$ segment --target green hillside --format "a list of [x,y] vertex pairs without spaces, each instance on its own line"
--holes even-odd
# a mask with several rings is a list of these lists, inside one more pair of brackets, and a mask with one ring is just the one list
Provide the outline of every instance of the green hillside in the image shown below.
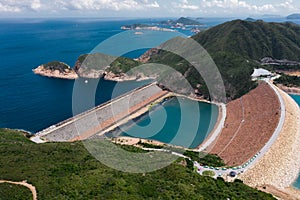
[[[212,200],[219,199],[275,199],[270,195],[253,189],[239,182],[231,183],[225,183],[222,179],[215,180],[208,177],[203,177],[197,174],[188,168],[183,166],[178,161],[163,169],[151,173],[141,174],[132,174],[120,172],[105,166],[90,155],[81,142],[71,143],[57,143],[35,144],[30,141],[19,132],[5,129],[0,129],[0,151],[1,155],[0,164],[0,179],[16,181],[26,180],[36,187],[39,199],[63,200],[68,199],[74,199],[78,200],[83,199],[198,199]],[[28,198],[28,193],[21,191],[22,196],[18,196],[18,199],[24,199]],[[0,189],[5,195],[9,195],[3,189],[7,188],[7,185],[3,185]],[[15,199],[13,195],[6,197]]]
[[106,70],[116,73],[126,72],[135,67],[139,65],[139,62],[136,61],[125,57],[118,57],[104,54],[100,53],[96,53],[92,54],[86,54],[79,56],[75,65],[74,70],[78,71],[80,67],[83,71],[88,71],[92,69],[97,70],[105,70],[107,66],[110,66],[110,68]]
[[26,187],[20,185],[16,185],[5,183],[1,183],[0,186],[0,199],[7,200],[11,199],[24,200],[32,199],[32,194],[30,190]]
[[[256,83],[251,80],[252,69],[261,67],[258,61],[265,57],[271,57],[275,59],[284,59],[300,61],[300,26],[292,23],[269,23],[261,21],[253,21],[234,20],[211,28],[192,37],[196,41],[206,49],[216,64],[221,74],[223,79],[228,100],[235,99],[245,94],[256,87]],[[182,58],[169,52],[165,52],[161,50],[152,54],[148,52],[150,59],[148,62],[159,63],[169,65],[184,75],[194,88],[197,88],[205,98],[209,98],[209,94],[205,82],[195,70],[192,65]],[[298,68],[298,66],[291,66],[294,68]],[[198,85],[200,88],[195,87]],[[181,46],[177,48],[183,48]]]
[[278,59],[286,59],[300,61],[300,26],[293,23],[269,23],[261,21],[257,21],[253,22],[249,21],[236,20],[216,26],[193,37],[197,41],[210,53],[213,53],[223,51],[238,54],[244,57],[257,60],[266,57],[272,57]]
[[71,70],[70,66],[62,62],[57,61],[54,61],[47,63],[43,65],[45,69],[54,71],[57,70],[61,72],[61,73],[65,72],[69,70]]
[[[238,98],[249,92],[252,89],[256,87],[256,83],[251,80],[251,75],[255,67],[259,67],[259,64],[251,60],[246,59],[238,54],[227,52],[219,51],[221,52],[215,52],[210,54],[218,69],[222,77],[221,77],[225,87],[227,100],[230,100]],[[199,89],[200,94],[205,98],[210,99],[210,95],[208,89],[204,80],[196,70],[191,63],[188,62],[184,59],[177,55],[173,53],[160,50],[156,54],[150,55],[150,59],[148,62],[158,63],[166,65],[171,67],[182,74],[189,82],[193,88]],[[202,70],[207,72],[209,67],[200,63],[202,66]],[[218,85],[213,85],[214,91],[223,86]],[[215,75],[210,73],[211,77],[205,77],[214,80]],[[187,49],[183,54],[189,54]],[[189,56],[194,56],[192,52]],[[219,81],[211,81],[216,83]]]

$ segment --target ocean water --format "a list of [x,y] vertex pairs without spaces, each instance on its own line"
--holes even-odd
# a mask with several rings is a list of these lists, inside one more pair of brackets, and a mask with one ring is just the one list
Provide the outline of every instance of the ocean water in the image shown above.
[[[65,80],[43,77],[33,74],[32,69],[44,63],[55,60],[58,60],[66,63],[73,67],[76,60],[82,54],[99,51],[116,55],[124,54],[126,56],[132,58],[136,58],[145,52],[148,48],[157,46],[163,42],[178,35],[182,35],[182,33],[160,32],[146,33],[142,35],[137,35],[132,32],[125,33],[119,28],[123,25],[138,23],[143,23],[154,24],[164,19],[132,19],[128,20],[118,19],[0,19],[0,86],[1,90],[0,95],[1,102],[0,107],[0,127],[23,129],[34,133],[47,127],[59,122],[72,116],[72,96],[74,80]],[[110,100],[115,83],[113,82],[101,80],[95,96],[95,105],[97,105]],[[121,94],[140,86],[147,82],[127,82],[118,85],[124,89],[116,95]],[[109,43],[111,48],[95,48],[102,44],[112,36],[119,39],[119,43]],[[217,19],[208,21],[207,26],[214,25],[223,22],[224,20]],[[124,47],[131,47],[129,52],[124,51]],[[123,34],[122,37],[115,37]]]
[[[72,116],[72,95],[74,80],[65,80],[43,77],[33,74],[32,69],[44,63],[55,60],[63,61],[73,67],[75,62],[80,55],[91,52],[95,52],[94,48],[100,43],[109,38],[123,32],[120,28],[123,24],[128,24],[149,22],[149,20],[125,20],[83,19],[61,19],[57,20],[37,19],[0,19],[0,86],[1,90],[0,95],[1,102],[0,107],[0,127],[23,129],[34,133],[56,123]],[[105,102],[111,99],[111,94],[115,85],[114,82],[101,80],[95,98],[95,105]],[[150,34],[144,36],[144,40],[153,45],[157,45],[177,35],[175,33],[161,32],[161,38],[156,32],[154,37]],[[146,83],[144,82],[127,82],[118,85],[123,89],[120,94],[129,91]],[[137,35],[131,34],[126,34],[130,38],[125,38],[122,44],[124,46],[131,44],[133,40],[137,47],[142,40],[134,40]],[[137,50],[125,53],[127,57],[135,58],[144,53],[146,49],[135,49]],[[119,49],[117,45],[113,49]]]
[[[300,107],[300,95],[291,95],[291,96],[298,104]],[[300,190],[300,174],[299,177],[295,183],[294,182],[294,187],[295,187]]]
[[195,148],[201,144],[211,131],[216,123],[218,118],[218,106],[202,102],[199,102],[180,97],[176,98],[174,97],[153,108],[146,114],[130,123],[127,124],[121,127],[121,130],[117,130],[110,134],[116,135],[127,136],[160,141],[165,143],[188,148]]

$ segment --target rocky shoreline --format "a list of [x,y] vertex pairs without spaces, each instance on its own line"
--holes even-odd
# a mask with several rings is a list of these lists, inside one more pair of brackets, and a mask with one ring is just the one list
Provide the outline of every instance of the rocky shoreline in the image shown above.
[[157,78],[158,77],[154,76],[150,77],[140,73],[139,74],[130,76],[124,73],[119,74],[117,75],[111,72],[109,72],[104,74],[104,79],[106,80],[119,82],[130,81],[136,81],[153,80]]
[[34,73],[39,75],[48,77],[52,78],[69,79],[71,80],[79,78],[79,77],[76,72],[72,69],[66,69],[62,72],[58,70],[53,70],[45,68],[42,64],[41,66],[40,66],[33,70]]
[[281,85],[278,85],[279,88],[289,94],[291,94],[300,95],[300,88],[296,87],[289,87]]

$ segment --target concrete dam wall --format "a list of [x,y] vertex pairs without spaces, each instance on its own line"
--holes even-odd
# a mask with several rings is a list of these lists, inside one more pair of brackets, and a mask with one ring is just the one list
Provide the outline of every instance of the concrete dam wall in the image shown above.
[[132,91],[97,107],[78,115],[52,126],[42,131],[37,133],[31,140],[38,143],[41,142],[69,142],[87,139],[96,135],[100,135],[104,133],[109,128],[125,118],[137,112],[148,105],[157,100],[169,94],[168,92],[163,90],[154,83],[152,83]]

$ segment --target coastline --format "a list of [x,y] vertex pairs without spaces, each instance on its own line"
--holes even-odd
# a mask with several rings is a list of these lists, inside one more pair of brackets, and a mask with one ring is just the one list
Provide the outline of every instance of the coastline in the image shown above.
[[66,79],[73,80],[79,78],[79,77],[76,72],[71,69],[68,72],[62,73],[58,70],[54,70],[54,71],[49,69],[45,69],[43,65],[42,65],[38,67],[37,68],[32,70],[33,72],[34,73],[43,76],[51,78],[55,78]]
[[[152,76],[146,76],[143,74],[141,74],[130,76],[124,73],[120,74],[117,75],[111,72],[107,72],[109,73],[104,74],[103,79],[104,77],[104,80],[119,82],[132,81],[139,81],[154,80],[158,77],[155,76],[151,77]],[[84,78],[86,77],[81,77]]]
[[300,88],[298,87],[290,87],[284,86],[280,84],[276,86],[280,87],[279,88],[289,94],[298,95],[300,95]]
[[209,133],[207,137],[196,149],[197,151],[202,152],[200,151],[205,151],[207,148],[208,147],[215,142],[216,138],[219,136],[222,131],[223,127],[224,129],[225,120],[227,115],[226,108],[226,104],[215,104],[217,105],[219,109],[218,118],[214,127],[210,133]]
[[[104,130],[103,130],[101,134],[98,134],[98,136],[102,136],[117,128],[117,127],[127,123],[128,122],[134,119],[138,118],[147,112],[148,112],[150,107],[163,101],[164,99],[172,97],[180,97],[189,99],[194,101],[211,104],[217,105],[219,109],[219,113],[217,121],[212,130],[208,135],[207,139],[200,144],[196,147],[192,149],[174,145],[155,140],[151,139],[145,139],[136,137],[124,136],[120,136],[113,138],[112,137],[112,141],[118,140],[122,140],[120,141],[115,143],[127,145],[136,145],[140,140],[146,143],[157,145],[169,146],[171,147],[183,149],[188,150],[194,150],[199,151],[199,146],[200,146],[207,140],[210,140],[215,137],[213,137],[212,133],[216,132],[216,130],[219,126],[223,127],[222,121],[223,117],[225,122],[226,112],[226,106],[224,111],[224,105],[208,101],[208,100],[183,95],[171,92],[168,92],[167,94],[158,99],[154,102],[144,107],[118,122]],[[225,114],[224,116],[224,112],[225,110]]]
[[[300,168],[300,159],[298,154],[300,151],[300,111],[297,103],[287,94],[280,90],[279,91],[281,95],[284,100],[286,108],[286,116],[284,124],[281,132],[277,140],[271,147],[267,153],[257,162],[257,164],[241,175],[240,179],[244,181],[244,183],[252,187],[257,188],[266,188],[267,192],[271,193],[275,195],[275,196],[280,194],[274,192],[274,188],[279,191],[283,191],[286,193],[290,191],[291,192],[291,186],[295,181],[298,177]],[[292,191],[297,193],[298,197],[300,195],[300,191],[296,190],[292,190]],[[268,190],[269,187],[264,187],[268,185],[272,188]],[[292,192],[289,197],[293,197]]]

